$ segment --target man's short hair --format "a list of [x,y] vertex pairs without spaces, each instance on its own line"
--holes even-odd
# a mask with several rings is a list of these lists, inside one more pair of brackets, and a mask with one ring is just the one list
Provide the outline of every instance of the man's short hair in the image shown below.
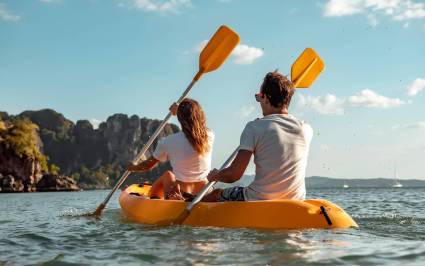
[[261,91],[265,97],[267,97],[272,106],[277,108],[282,107],[288,108],[294,91],[293,85],[291,81],[287,79],[287,77],[281,74],[276,70],[272,72],[267,73],[264,79],[263,83],[261,87]]

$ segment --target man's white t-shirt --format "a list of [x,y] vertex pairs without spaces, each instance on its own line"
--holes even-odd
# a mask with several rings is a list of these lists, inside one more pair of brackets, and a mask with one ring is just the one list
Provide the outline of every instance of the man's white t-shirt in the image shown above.
[[201,156],[193,148],[182,131],[168,136],[160,140],[153,155],[153,157],[160,161],[164,162],[168,159],[170,161],[176,180],[184,182],[197,182],[205,180],[211,168],[211,157],[213,144],[215,135],[211,130],[208,130],[208,143],[210,147],[209,151],[205,154]]
[[305,173],[309,148],[313,133],[312,127],[305,122],[294,117],[288,114],[272,114],[248,123],[242,133],[240,143],[239,149],[251,151],[254,153],[254,161],[256,168],[255,179],[248,187],[244,188],[244,196],[246,201],[280,199],[287,199],[304,200],[306,195],[305,184]]

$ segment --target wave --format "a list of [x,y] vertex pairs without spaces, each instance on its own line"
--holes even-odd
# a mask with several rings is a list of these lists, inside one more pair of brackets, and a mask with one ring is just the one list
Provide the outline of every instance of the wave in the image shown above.
[[388,214],[384,214],[376,216],[360,215],[355,215],[351,216],[358,222],[363,223],[371,223],[369,222],[376,223],[394,224],[405,225],[425,225],[425,218],[416,217],[410,216],[402,216],[397,214],[393,214],[392,213]]

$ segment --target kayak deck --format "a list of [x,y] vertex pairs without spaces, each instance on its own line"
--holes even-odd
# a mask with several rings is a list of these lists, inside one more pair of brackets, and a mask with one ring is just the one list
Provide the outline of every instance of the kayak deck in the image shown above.
[[[338,206],[329,201],[321,199],[313,199],[304,201],[290,200],[281,200],[238,202],[219,202],[209,203],[201,202],[195,205],[182,225],[199,226],[208,226],[238,228],[277,229],[316,228],[346,228],[358,226],[354,220],[343,210]],[[131,222],[135,222],[151,224],[159,224],[164,221],[177,218],[185,209],[188,206],[189,202],[173,200],[151,199],[147,197],[151,186],[134,184],[123,191],[119,198],[119,202],[124,213]]]

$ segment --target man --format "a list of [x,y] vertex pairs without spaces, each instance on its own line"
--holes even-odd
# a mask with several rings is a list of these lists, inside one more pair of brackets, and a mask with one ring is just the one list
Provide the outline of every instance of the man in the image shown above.
[[235,159],[229,167],[219,171],[215,169],[209,173],[208,180],[229,183],[235,182],[241,178],[253,153],[256,172],[254,181],[248,187],[233,187],[222,189],[216,189],[204,197],[203,201],[213,202],[218,201],[245,201],[287,199],[304,200],[306,192],[305,187],[305,172],[310,143],[313,135],[313,130],[307,123],[292,116],[287,112],[294,90],[292,83],[284,76],[276,71],[267,74],[260,89],[260,93],[255,95],[256,99],[260,103],[264,117],[248,123],[242,133],[238,153]]

